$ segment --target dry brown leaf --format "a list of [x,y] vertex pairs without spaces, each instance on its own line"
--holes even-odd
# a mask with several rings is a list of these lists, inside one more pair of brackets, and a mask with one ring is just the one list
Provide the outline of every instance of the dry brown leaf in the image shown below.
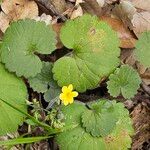
[[106,0],[96,0],[101,8],[102,6],[103,8],[105,1]]
[[118,0],[106,0],[104,1],[108,4],[110,4],[120,1]]
[[118,19],[109,17],[104,17],[104,15],[101,19],[106,22],[116,31],[121,42],[120,47],[125,48],[131,48],[135,47],[135,44],[136,40],[133,35],[129,30],[130,29],[128,29],[124,26],[123,22]]
[[23,0],[4,0],[2,4],[1,3],[1,7],[4,13],[8,16],[10,20],[17,20],[27,18],[33,18],[37,16],[38,16],[38,8],[37,4],[33,1]]
[[119,18],[124,24],[125,25],[131,29],[132,29],[133,25],[132,25],[131,21],[133,18],[133,16],[136,12],[136,10],[132,3],[128,1],[121,1],[121,2],[120,4],[116,4],[112,12],[113,12],[113,14]]
[[66,9],[66,4],[65,0],[48,0],[51,2],[58,12],[58,13],[62,14]]
[[79,5],[79,4],[84,2],[84,0],[76,0],[76,1],[75,5]]
[[142,10],[150,11],[150,0],[130,0],[135,7]]
[[133,26],[133,30],[138,37],[139,35],[139,34],[145,31],[149,31],[150,29],[150,12],[145,12],[147,11],[139,13],[134,14],[132,21]]
[[[139,34],[145,31],[149,31],[150,29],[150,13],[149,11],[145,11],[138,13],[135,7],[138,3],[140,6],[140,8],[146,9],[145,8],[146,7],[147,10],[148,9],[150,8],[150,4],[147,0],[147,2],[138,0],[122,0],[120,4],[115,6],[115,8],[113,10],[113,14],[117,16],[118,17],[123,21],[124,25],[125,25],[131,29],[132,30],[133,30],[136,35],[139,36]],[[146,5],[147,5],[148,5],[147,8]]]
[[145,85],[150,85],[150,68],[147,68],[149,69],[145,69],[147,70],[142,74],[141,75],[142,80],[147,84]]
[[96,0],[84,0],[84,3],[80,3],[81,6],[84,11],[84,12],[94,15],[101,16],[102,15],[101,10],[101,8]]
[[[133,141],[132,150],[144,150],[144,149],[146,150],[146,148],[143,147],[144,142],[148,142],[148,141],[150,137],[150,109],[147,105],[146,103],[142,102],[143,103],[139,103],[134,109],[131,114],[132,122],[133,120],[133,125],[135,129],[135,136],[133,137]],[[144,101],[144,99],[141,100]]]
[[63,43],[62,45],[60,38],[59,39],[60,35],[59,37],[60,34],[60,31],[63,24],[61,23],[57,23],[52,25],[54,31],[56,32],[57,36],[57,44],[56,45],[57,49],[61,49],[63,47]]
[[9,24],[9,18],[6,16],[8,15],[6,15],[2,12],[0,12],[0,30],[4,33],[7,28],[8,28]]
[[77,0],[67,0],[70,2],[75,2]]
[[70,17],[70,19],[74,19],[78,17],[83,15],[83,11],[80,5],[78,5],[78,6],[72,13]]
[[144,74],[147,68],[142,65],[138,62],[136,64],[138,73],[141,75],[142,74]]
[[122,49],[121,52],[120,58],[121,60],[122,65],[123,64],[127,64],[135,68],[136,67],[135,62],[136,62],[135,57],[133,51],[133,49]]

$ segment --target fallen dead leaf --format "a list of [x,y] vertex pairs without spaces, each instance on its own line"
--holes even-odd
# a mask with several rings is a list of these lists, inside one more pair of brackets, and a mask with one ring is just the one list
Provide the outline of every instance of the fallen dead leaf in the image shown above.
[[117,2],[119,2],[119,0],[106,0],[104,1],[108,4],[111,4]]
[[130,33],[130,30],[124,26],[123,22],[118,19],[109,17],[102,16],[104,17],[101,17],[101,19],[109,24],[112,28],[113,29],[116,31],[121,42],[120,47],[123,48],[134,48],[135,46],[136,39],[134,37],[132,33],[131,31]]
[[150,11],[150,0],[130,0],[135,7],[142,10],[149,11]]
[[115,8],[113,10],[113,14],[123,21],[124,25],[125,25],[131,29],[132,30],[133,30],[137,37],[138,35],[145,31],[149,31],[150,29],[150,11],[148,11],[138,12],[136,8],[134,8],[138,6],[142,9],[148,10],[150,7],[150,0],[146,1],[136,0],[122,0],[120,4],[115,5]]
[[146,85],[150,85],[150,68],[147,68],[145,72],[144,73],[140,75],[143,81],[144,81]]
[[120,57],[121,61],[121,64],[127,64],[133,67],[136,67],[135,64],[136,61],[135,58],[133,51],[133,49],[123,49],[122,48]]
[[62,14],[66,9],[66,4],[65,0],[48,0],[51,2],[58,12],[58,13]]
[[96,0],[84,0],[84,3],[80,3],[81,6],[84,12],[94,15],[101,16],[102,12],[101,14],[101,8]]
[[77,0],[67,0],[70,2],[75,2]]
[[101,8],[102,6],[103,8],[105,1],[106,0],[96,0]]
[[79,4],[84,2],[84,0],[76,0],[75,5],[79,5]]
[[57,36],[57,44],[56,45],[57,49],[61,49],[63,47],[63,43],[62,45],[60,38],[59,39],[60,35],[59,37],[60,34],[60,31],[63,24],[61,23],[57,23],[52,25],[54,31],[56,32]]
[[136,12],[136,10],[132,3],[128,1],[121,1],[120,4],[116,4],[113,10],[112,9],[113,14],[119,18],[124,24],[125,25],[131,29],[133,28],[133,26],[131,22],[131,21],[133,18],[133,16]]
[[77,7],[72,13],[70,17],[70,19],[74,19],[78,17],[83,15],[83,11],[80,5],[77,6]]
[[135,136],[133,137],[133,141],[132,150],[141,150],[145,147],[143,147],[144,142],[148,141],[150,137],[150,110],[146,103],[142,102],[143,103],[138,104],[134,109],[131,114],[131,117],[133,121],[133,123],[135,130]]
[[143,12],[134,14],[133,17],[132,22],[133,26],[133,30],[138,37],[139,35],[139,34],[145,31],[149,31],[150,29],[150,12],[145,11]]
[[23,0],[4,0],[2,4],[1,3],[1,7],[4,13],[9,17],[10,21],[11,21],[27,18],[33,18],[37,16],[38,16],[38,8],[37,4],[33,1]]
[[8,28],[9,24],[9,19],[6,14],[5,14],[2,12],[0,12],[0,30],[4,33],[7,28]]
[[143,66],[143,65],[138,62],[136,62],[137,70],[140,75],[144,74],[147,68]]

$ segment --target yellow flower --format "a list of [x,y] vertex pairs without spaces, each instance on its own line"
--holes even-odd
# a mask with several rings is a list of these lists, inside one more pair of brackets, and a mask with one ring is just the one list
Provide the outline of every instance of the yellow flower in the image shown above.
[[61,99],[65,106],[69,104],[73,103],[74,99],[74,97],[77,97],[78,96],[78,92],[74,91],[73,90],[73,85],[71,84],[67,87],[68,86],[63,86],[62,88],[62,92],[59,97]]

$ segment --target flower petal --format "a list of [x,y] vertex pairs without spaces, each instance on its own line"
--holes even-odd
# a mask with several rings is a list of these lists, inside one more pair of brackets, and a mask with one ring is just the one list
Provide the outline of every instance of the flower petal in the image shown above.
[[59,96],[59,97],[63,102],[65,98],[65,94],[63,93],[62,92]]
[[70,101],[69,102],[70,104],[74,102],[74,99],[72,98],[68,100]]
[[68,90],[67,86],[63,86],[62,89],[63,94],[64,93]]
[[73,90],[72,95],[73,97],[77,97],[78,96],[78,92],[74,91]]
[[65,106],[69,104],[69,102],[67,101],[63,101],[63,103]]
[[68,88],[71,92],[73,89],[73,85],[71,83],[68,87]]

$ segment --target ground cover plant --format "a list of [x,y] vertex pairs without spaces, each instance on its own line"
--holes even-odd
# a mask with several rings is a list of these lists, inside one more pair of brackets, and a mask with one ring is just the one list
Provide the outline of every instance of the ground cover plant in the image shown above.
[[[40,17],[35,15],[38,11],[35,9],[33,14],[26,14],[32,10],[26,10],[37,6],[43,11],[40,7],[46,5],[37,1],[29,1],[21,3],[12,1],[11,9],[17,12],[18,16],[10,16],[13,14],[7,10],[9,5],[7,1],[2,1],[1,6],[2,10],[9,21],[5,29],[0,23],[0,28],[3,32],[0,44],[0,141],[0,148],[3,149],[31,149],[76,150],[123,150],[134,149],[134,137],[137,133],[136,125],[132,117],[134,110],[134,106],[138,101],[138,96],[140,100],[148,99],[149,102],[150,89],[147,83],[149,81],[144,80],[137,66],[142,66],[142,69],[148,70],[150,66],[149,57],[150,59],[150,31],[147,29],[140,33],[133,29],[135,38],[127,42],[122,39],[118,36],[118,29],[114,29],[113,22],[109,23],[110,19],[97,15],[87,11],[86,13],[67,19],[67,14],[62,14],[54,9],[56,18],[52,21],[49,15],[45,15]],[[132,51],[132,62],[134,58],[135,64],[129,63],[123,60],[124,56],[123,51],[127,48],[133,48]],[[109,4],[109,7],[115,5],[114,12],[118,12],[121,7],[133,6],[125,2],[120,2],[116,1]],[[82,8],[82,2],[69,2],[77,7],[72,13]],[[102,3],[92,1],[91,6],[97,5],[101,8]],[[149,107],[148,102],[144,103]],[[149,131],[148,127],[144,130]],[[147,121],[145,125],[150,124]],[[58,26],[59,21],[62,23]],[[40,148],[36,145],[40,144]]]

